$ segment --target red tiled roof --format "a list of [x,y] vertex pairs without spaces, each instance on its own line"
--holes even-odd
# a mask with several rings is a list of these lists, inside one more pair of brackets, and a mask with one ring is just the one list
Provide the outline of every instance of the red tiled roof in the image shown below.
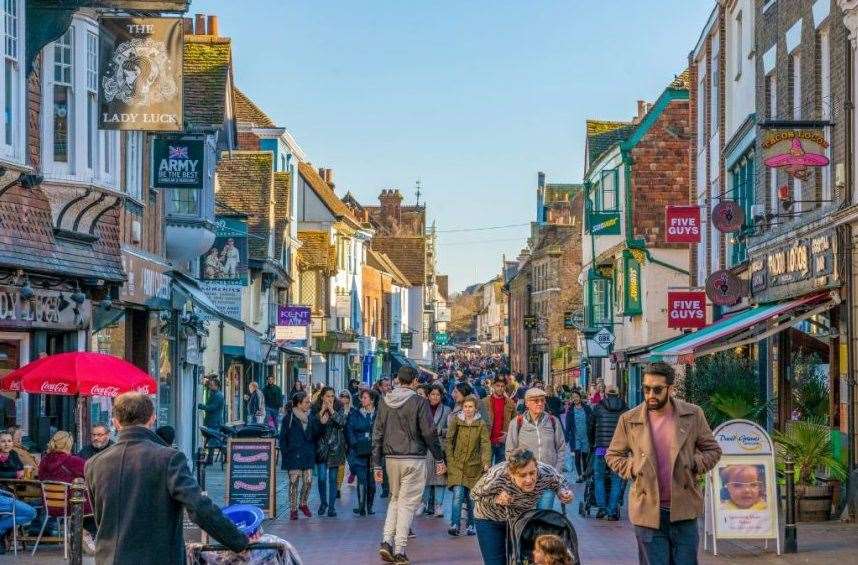
[[427,268],[426,261],[426,238],[422,236],[412,237],[383,237],[375,236],[370,243],[371,248],[387,255],[410,283],[414,286],[424,286]]
[[349,207],[336,195],[331,187],[322,178],[311,164],[303,162],[299,163],[298,170],[301,176],[331,213],[339,219],[343,219],[351,223],[356,227],[360,227],[360,223],[354,215]]
[[236,121],[252,124],[258,127],[267,128],[276,126],[268,115],[262,110],[242,91],[236,87],[233,91],[234,95],[235,111],[234,110]]
[[268,258],[268,243],[271,233],[269,221],[269,209],[273,180],[273,154],[268,151],[233,151],[222,153],[217,169],[218,181],[217,202],[226,206],[233,211],[247,215],[249,237],[248,243],[250,258],[263,260]]

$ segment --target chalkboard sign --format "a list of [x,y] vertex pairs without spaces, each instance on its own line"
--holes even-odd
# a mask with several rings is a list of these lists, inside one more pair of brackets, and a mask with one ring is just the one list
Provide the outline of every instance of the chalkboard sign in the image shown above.
[[250,504],[263,510],[270,519],[276,515],[276,482],[275,439],[229,438],[227,446],[226,498],[227,504]]

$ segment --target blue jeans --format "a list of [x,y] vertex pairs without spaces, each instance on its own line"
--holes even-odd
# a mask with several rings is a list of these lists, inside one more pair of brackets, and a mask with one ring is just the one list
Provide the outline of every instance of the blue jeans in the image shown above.
[[505,444],[506,443],[502,442],[492,446],[492,463],[497,464],[505,461]]
[[457,485],[453,487],[453,498],[451,512],[451,527],[460,528],[462,509],[463,502],[465,504],[467,517],[467,528],[474,525],[473,503],[470,497],[470,489],[462,485]]
[[644,565],[697,565],[698,543],[698,533],[697,520],[684,520],[670,523],[670,510],[660,509],[660,527],[656,529],[638,526],[634,526],[639,554],[639,564]]
[[482,555],[484,565],[507,565],[507,555],[506,551],[507,543],[507,525],[506,521],[498,521],[482,519],[476,519],[475,524],[478,544]]
[[554,491],[548,490],[543,492],[539,499],[537,504],[537,508],[542,509],[553,509],[555,495]]
[[324,506],[333,511],[336,499],[337,483],[338,466],[330,467],[325,463],[316,465],[317,483],[321,506]]
[[[15,522],[19,525],[27,525],[35,518],[36,512],[33,507],[20,501],[14,501],[15,515]],[[0,535],[3,535],[13,527],[13,520],[11,515],[2,515],[0,518]],[[12,511],[13,499],[5,496],[0,496],[0,512],[6,513]]]
[[280,410],[276,408],[266,408],[266,424],[268,424],[270,419],[273,421],[274,429],[277,430],[279,429],[279,418]]
[[[599,508],[606,511],[610,515],[618,514],[622,482],[621,477],[607,468],[604,456],[594,456],[594,480],[596,503]],[[606,501],[605,482],[606,474],[609,474],[610,486],[610,496]]]

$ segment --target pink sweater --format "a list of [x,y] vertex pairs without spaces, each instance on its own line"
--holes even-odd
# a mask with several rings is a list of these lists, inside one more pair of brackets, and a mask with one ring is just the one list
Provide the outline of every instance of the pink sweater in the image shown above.
[[675,436],[675,419],[672,405],[668,402],[665,413],[659,415],[651,411],[647,411],[648,423],[650,428],[653,447],[655,452],[657,466],[660,502],[660,508],[669,508],[671,499],[672,469],[670,455]]

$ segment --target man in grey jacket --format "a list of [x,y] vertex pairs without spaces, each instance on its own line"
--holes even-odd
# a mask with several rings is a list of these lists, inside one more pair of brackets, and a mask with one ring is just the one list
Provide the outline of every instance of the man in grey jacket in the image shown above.
[[401,565],[409,563],[405,552],[409,531],[413,517],[420,504],[426,480],[427,451],[430,451],[436,462],[436,473],[440,475],[446,472],[443,452],[433,425],[428,401],[415,393],[417,382],[416,370],[402,366],[397,375],[399,386],[388,393],[379,403],[373,428],[372,457],[375,481],[380,484],[383,480],[382,463],[383,456],[389,484],[389,501],[379,553],[384,561]]
[[[561,472],[564,459],[565,437],[562,423],[555,417],[545,411],[546,403],[546,392],[539,388],[534,387],[527,390],[524,400],[526,409],[524,414],[518,416],[510,422],[507,432],[505,449],[507,456],[515,449],[526,449],[532,451],[536,456],[537,461],[550,466]],[[546,491],[539,500],[538,508],[549,509],[553,507],[554,497],[553,491]]]

